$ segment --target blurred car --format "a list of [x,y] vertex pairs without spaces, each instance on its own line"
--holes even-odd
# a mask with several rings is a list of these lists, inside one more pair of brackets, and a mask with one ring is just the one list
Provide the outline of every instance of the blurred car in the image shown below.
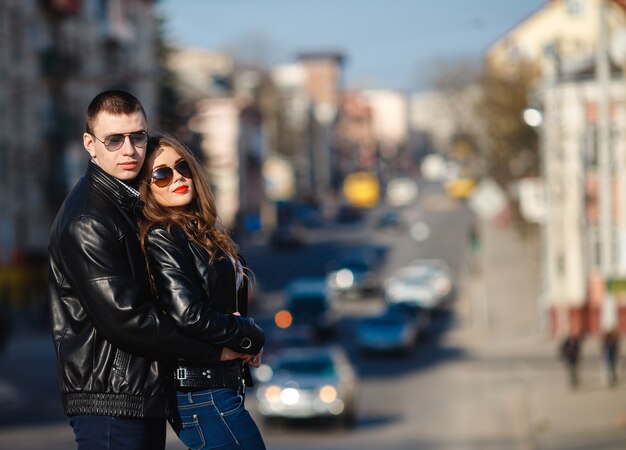
[[399,207],[403,207],[416,202],[418,194],[418,185],[414,179],[406,177],[398,177],[390,180],[386,187],[386,195],[385,200],[388,205]]
[[439,304],[441,299],[436,290],[432,271],[426,268],[406,266],[399,269],[391,276],[384,281],[384,298],[389,303],[406,303],[418,306],[430,310],[436,308]]
[[0,302],[0,352],[7,346],[12,327],[11,310],[4,302]]
[[355,371],[346,354],[340,347],[314,347],[291,349],[286,349],[267,364],[263,364],[257,371],[257,378],[260,382],[257,390],[258,410],[263,419],[280,418],[302,419],[319,418],[336,418],[342,426],[350,427],[355,424],[357,412],[356,398],[358,385],[358,379]]
[[283,221],[278,224],[270,236],[270,243],[275,247],[296,247],[302,245],[304,241],[304,233],[303,226],[293,220]]
[[324,219],[322,214],[318,206],[312,204],[306,203],[296,203],[294,206],[294,213],[296,220],[300,223],[305,227],[310,228],[315,228],[324,225]]
[[308,327],[314,330],[316,336],[320,338],[327,338],[331,337],[335,334],[338,320],[336,306],[329,296],[325,280],[322,278],[302,278],[292,281],[287,287],[287,296],[285,308],[290,315],[293,327]]
[[436,258],[432,258],[428,259],[414,259],[408,266],[422,268],[429,270],[433,278],[433,284],[436,291],[440,298],[440,306],[448,306],[454,298],[456,294],[456,287],[452,270],[444,260]]
[[338,208],[335,217],[335,222],[339,224],[352,224],[358,222],[362,220],[364,216],[364,212],[360,209],[350,205],[343,205]]
[[350,296],[354,297],[363,294],[370,294],[378,290],[380,286],[380,282],[376,273],[376,262],[364,254],[358,252],[354,252],[343,256],[331,264],[332,269],[327,274],[326,279],[328,287],[334,295],[349,297]]
[[417,328],[418,336],[426,335],[429,331],[431,323],[431,315],[429,310],[418,305],[404,302],[394,303],[387,304],[386,313],[403,315],[414,321]]
[[401,230],[405,225],[398,211],[393,210],[389,210],[382,213],[377,219],[375,224],[378,229],[382,229]]
[[358,323],[356,329],[356,344],[358,349],[363,352],[399,352],[409,353],[414,350],[420,334],[419,321],[405,310],[394,308],[388,308],[379,315],[365,318]]

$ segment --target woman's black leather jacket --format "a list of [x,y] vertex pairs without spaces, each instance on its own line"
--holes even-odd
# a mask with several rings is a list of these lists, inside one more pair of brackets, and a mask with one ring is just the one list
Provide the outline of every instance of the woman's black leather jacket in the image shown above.
[[[145,239],[145,250],[158,298],[165,310],[185,333],[197,338],[210,336],[211,342],[230,347],[228,338],[220,333],[215,333],[210,311],[231,314],[238,311],[244,317],[248,312],[248,275],[244,276],[238,289],[233,261],[222,250],[211,260],[207,251],[202,247],[187,237],[180,227],[173,225],[157,224],[150,229]],[[215,379],[216,371],[222,381],[215,385],[208,383],[203,387],[233,387],[241,384],[241,370],[237,379],[233,379],[232,374],[237,374],[237,370],[232,370],[235,365],[241,365],[240,360],[213,364],[183,364],[178,367],[199,368],[204,372],[211,370]],[[238,345],[249,348],[246,353],[255,354],[261,350],[264,344],[264,333],[259,329],[257,334],[247,336]],[[240,256],[239,261],[246,272],[245,261]],[[243,374],[249,384],[250,380],[246,369]]]
[[[49,245],[49,273],[48,288],[53,338],[57,357],[59,382],[64,410],[67,415],[92,414],[134,417],[163,417],[167,415],[162,375],[156,360],[178,360],[197,364],[219,361],[222,348],[213,344],[210,339],[193,339],[184,335],[160,309],[152,296],[145,260],[137,235],[135,215],[139,206],[137,198],[123,184],[106,173],[94,163],[90,163],[86,175],[80,179],[61,207],[51,229]],[[220,316],[215,312],[211,325],[233,349],[248,352],[236,345],[246,336],[253,335],[258,328],[252,321],[242,317]]]

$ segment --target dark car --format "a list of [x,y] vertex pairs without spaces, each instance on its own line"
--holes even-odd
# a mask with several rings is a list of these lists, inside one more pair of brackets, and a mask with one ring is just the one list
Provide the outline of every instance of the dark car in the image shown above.
[[278,224],[276,228],[271,235],[270,242],[274,247],[297,247],[303,244],[304,240],[304,233],[302,225],[301,225],[295,221],[285,221]]
[[328,291],[324,279],[310,278],[296,279],[287,286],[287,294],[286,309],[290,314],[292,318],[292,323],[294,327],[307,327],[312,329],[317,337],[322,338],[327,338],[331,337],[335,334],[338,319],[335,306],[328,294]]
[[11,313],[11,309],[4,303],[0,302],[0,351],[4,350],[8,342],[12,327]]
[[366,353],[377,353],[398,352],[409,353],[414,350],[421,332],[422,325],[416,314],[414,309],[397,308],[396,306],[385,309],[381,314],[375,316],[364,318],[357,324],[356,331],[356,345],[359,350]]
[[357,297],[361,294],[371,294],[380,288],[380,281],[377,276],[375,264],[367,258],[357,255],[352,257],[343,259],[332,264],[333,269],[327,273],[326,279],[328,287],[335,295],[349,297]]

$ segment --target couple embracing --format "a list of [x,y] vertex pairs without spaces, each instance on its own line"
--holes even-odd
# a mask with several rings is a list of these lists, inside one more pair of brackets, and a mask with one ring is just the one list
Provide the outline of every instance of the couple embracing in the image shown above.
[[247,292],[250,273],[233,240],[221,225],[207,176],[191,152],[172,136],[149,136],[145,111],[138,99],[125,91],[111,90],[98,94],[88,106],[83,144],[91,158],[86,171],[62,204],[50,231],[48,289],[62,403],[74,432],[78,450],[156,450],[165,448],[166,417],[185,446],[195,449],[265,449],[260,432],[244,405],[246,387],[251,384],[249,367],[259,367],[265,338],[262,330],[247,314]]

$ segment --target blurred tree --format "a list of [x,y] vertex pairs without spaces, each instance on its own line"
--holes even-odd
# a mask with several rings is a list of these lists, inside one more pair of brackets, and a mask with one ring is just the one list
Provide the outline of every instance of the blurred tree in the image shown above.
[[458,59],[441,59],[433,62],[430,77],[432,89],[439,94],[441,110],[449,123],[450,129],[445,148],[438,149],[450,158],[457,161],[460,165],[460,176],[478,178],[484,175],[485,159],[487,152],[487,135],[488,123],[476,112],[483,100],[484,93],[481,81],[482,77],[481,69],[475,61],[470,59],[456,58]]
[[523,121],[523,111],[527,108],[529,95],[536,79],[536,68],[530,63],[520,63],[516,69],[503,74],[487,66],[482,77],[483,99],[479,107],[477,116],[486,122],[487,126],[489,173],[502,187],[508,188],[512,181],[523,177],[539,175],[539,154],[537,133]]
[[237,63],[245,65],[252,65],[262,69],[269,70],[284,58],[284,52],[280,44],[270,36],[261,31],[249,31],[229,41],[223,45],[223,51],[232,56]]
[[157,114],[156,123],[158,131],[172,134],[187,142],[192,138],[188,134],[187,121],[194,111],[187,106],[177,91],[178,80],[176,74],[168,67],[167,60],[172,50],[167,41],[165,34],[165,18],[159,17],[157,25],[156,44],[157,60],[158,64],[157,69]]

